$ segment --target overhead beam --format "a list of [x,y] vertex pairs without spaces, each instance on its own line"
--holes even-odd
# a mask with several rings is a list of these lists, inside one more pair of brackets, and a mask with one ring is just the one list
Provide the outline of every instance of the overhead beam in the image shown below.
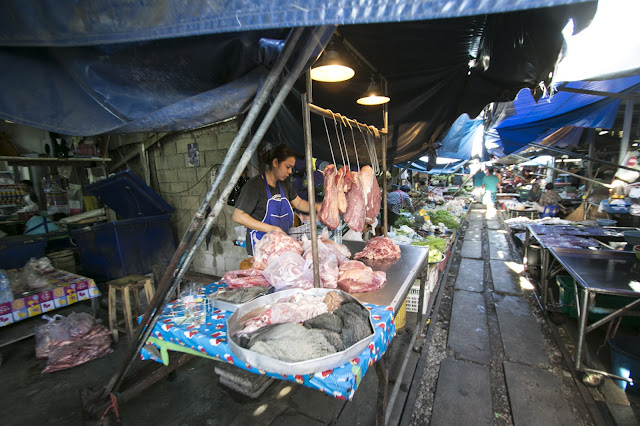
[[573,93],[584,94],[614,98],[621,99],[640,99],[640,93],[621,93],[600,91],[583,89],[572,88],[564,87],[559,87],[558,91],[568,92]]

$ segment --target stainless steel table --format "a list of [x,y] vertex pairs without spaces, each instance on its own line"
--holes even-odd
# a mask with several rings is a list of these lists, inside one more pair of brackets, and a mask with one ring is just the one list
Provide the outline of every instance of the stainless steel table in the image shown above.
[[[576,370],[591,373],[601,374],[623,380],[630,380],[602,371],[582,367],[582,353],[586,334],[622,315],[628,314],[630,309],[640,304],[640,267],[634,253],[617,251],[597,251],[576,249],[558,248],[550,247],[549,252],[573,278],[576,284],[583,288],[578,311],[579,332],[575,363]],[[590,300],[594,304],[596,294],[605,294],[631,297],[636,299],[619,309],[614,309],[612,313],[588,326],[587,323]]]
[[[617,242],[624,241],[624,231],[636,228],[612,227],[582,226],[572,225],[528,225],[526,228],[524,244],[524,255],[525,263],[528,258],[528,253],[531,246],[530,239],[532,236],[537,242],[537,246],[540,250],[540,284],[543,308],[547,310],[549,282],[560,269],[554,267],[554,258],[549,255],[549,250],[552,245],[545,242],[545,235],[569,236],[592,239],[601,243],[615,241]],[[593,248],[601,249],[605,249],[604,244]],[[592,250],[581,250],[584,251],[594,251]]]
[[[375,292],[359,293],[353,295],[360,301],[373,304],[393,307],[395,315],[407,296],[423,265],[426,264],[428,257],[428,250],[423,247],[407,245],[401,245],[401,259],[377,260],[361,259],[365,264],[369,266],[374,270],[386,271],[387,275],[387,281],[385,285]],[[353,255],[363,249],[365,244],[361,242],[343,241]]]

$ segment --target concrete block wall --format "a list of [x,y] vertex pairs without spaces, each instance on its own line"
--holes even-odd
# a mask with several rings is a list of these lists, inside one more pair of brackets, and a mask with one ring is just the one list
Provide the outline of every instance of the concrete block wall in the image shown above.
[[[172,218],[172,224],[176,241],[180,241],[210,187],[212,180],[211,172],[221,164],[238,130],[239,124],[238,119],[209,128],[206,132],[198,131],[195,137],[189,133],[176,140],[154,147],[149,153],[149,159],[153,186],[166,201],[175,208]],[[220,276],[229,270],[239,269],[239,263],[247,257],[246,248],[235,246],[233,242],[236,238],[235,225],[232,219],[233,207],[226,205],[222,210],[213,229],[211,241],[207,249],[204,244],[195,255],[191,268],[197,272]],[[200,158],[200,167],[189,166],[187,151],[188,144],[198,143]]]

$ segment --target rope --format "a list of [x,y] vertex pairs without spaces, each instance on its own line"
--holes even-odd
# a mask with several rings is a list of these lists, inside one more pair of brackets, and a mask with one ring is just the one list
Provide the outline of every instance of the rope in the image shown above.
[[336,165],[335,157],[333,152],[331,140],[326,122],[326,121],[325,117],[322,117],[328,139],[330,149],[332,158],[333,160],[333,164]]
[[100,419],[98,423],[99,426],[103,425],[103,423],[109,411],[113,409],[114,414],[115,413],[117,421],[119,424],[121,421],[119,412],[118,399],[115,393],[112,392],[110,395],[111,403],[107,408]]

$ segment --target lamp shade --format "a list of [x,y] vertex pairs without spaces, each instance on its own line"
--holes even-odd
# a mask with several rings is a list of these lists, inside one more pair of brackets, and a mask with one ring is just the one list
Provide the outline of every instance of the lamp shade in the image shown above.
[[347,80],[351,78],[355,75],[355,71],[344,63],[341,59],[337,51],[333,50],[326,51],[321,59],[315,63],[310,72],[311,79],[323,82],[338,82]]
[[379,84],[372,82],[369,86],[366,92],[357,101],[358,104],[370,106],[373,105],[379,105],[384,104],[390,101],[390,98],[384,94]]

